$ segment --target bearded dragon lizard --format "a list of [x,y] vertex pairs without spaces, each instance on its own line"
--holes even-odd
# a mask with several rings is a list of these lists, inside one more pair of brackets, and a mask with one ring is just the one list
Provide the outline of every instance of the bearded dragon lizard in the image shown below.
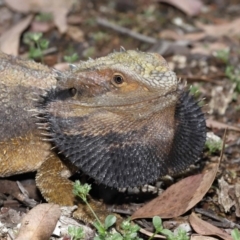
[[[205,143],[206,133],[205,119],[200,107],[187,90],[183,89],[174,72],[170,70],[165,60],[159,54],[128,50],[122,50],[97,59],[71,65],[71,69],[65,72],[54,71],[43,65],[30,61],[23,60],[0,53],[0,176],[4,177],[31,171],[37,171],[36,182],[42,194],[47,201],[63,205],[73,205],[76,200],[72,193],[72,182],[68,179],[74,171],[80,170],[99,183],[116,188],[136,187],[153,182],[166,175],[174,175],[183,171],[197,161]],[[79,218],[87,219],[86,211],[82,209]]]

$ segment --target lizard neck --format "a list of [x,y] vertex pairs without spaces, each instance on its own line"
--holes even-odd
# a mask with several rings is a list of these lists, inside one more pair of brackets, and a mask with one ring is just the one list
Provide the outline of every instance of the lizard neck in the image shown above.
[[76,106],[65,105],[64,102],[56,101],[49,102],[45,107],[48,113],[46,116],[55,146],[76,166],[86,174],[93,178],[97,181],[108,186],[119,188],[141,186],[147,183],[153,182],[160,177],[167,175],[173,175],[180,172],[196,161],[202,150],[205,139],[206,130],[204,117],[199,106],[189,93],[179,91],[175,97],[167,96],[169,101],[162,102],[161,99],[153,104],[134,106],[130,109],[118,108],[80,108]]

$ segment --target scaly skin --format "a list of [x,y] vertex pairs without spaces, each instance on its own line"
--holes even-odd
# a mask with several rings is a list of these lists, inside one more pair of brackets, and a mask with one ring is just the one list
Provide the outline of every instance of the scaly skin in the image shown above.
[[100,183],[116,188],[120,188],[140,186],[154,181],[159,177],[176,174],[185,170],[190,164],[194,164],[202,150],[205,140],[206,129],[205,120],[200,108],[192,97],[185,91],[180,89],[179,83],[174,72],[170,70],[165,60],[159,55],[155,53],[145,53],[137,51],[123,51],[113,53],[101,58],[81,63],[74,67],[72,71],[59,75],[56,89],[49,93],[43,105],[46,115],[47,123],[52,140],[57,147],[71,162],[85,173]]
[[[175,73],[170,70],[165,60],[159,54],[134,51],[121,51],[98,59],[80,63],[72,67],[73,69],[63,73],[57,73],[39,64],[10,57],[4,54],[0,54],[0,105],[1,124],[0,177],[31,171],[37,171],[36,181],[41,192],[47,201],[65,205],[72,205],[76,200],[72,194],[72,184],[67,178],[78,169],[91,177],[100,183],[117,188],[141,186],[152,182],[165,175],[173,175],[183,171],[190,165],[195,163],[204,146],[206,130],[204,117],[196,102],[185,90],[181,90]],[[80,208],[76,216],[88,221],[91,217],[85,208]],[[99,207],[97,203],[93,203],[94,208],[103,210],[100,214],[104,218],[104,207]],[[40,134],[44,134],[47,141],[42,140]],[[38,114],[34,119],[31,114]],[[37,102],[32,98],[37,98]]]
[[41,141],[41,136],[36,124],[37,118],[32,117],[32,115],[36,114],[36,99],[38,99],[40,95],[44,95],[52,86],[56,85],[56,80],[51,72],[47,67],[32,61],[24,61],[5,54],[0,52],[0,117],[1,115],[0,126],[0,176],[9,176],[30,171],[36,171],[46,159],[49,154],[50,147],[51,147],[49,143]]

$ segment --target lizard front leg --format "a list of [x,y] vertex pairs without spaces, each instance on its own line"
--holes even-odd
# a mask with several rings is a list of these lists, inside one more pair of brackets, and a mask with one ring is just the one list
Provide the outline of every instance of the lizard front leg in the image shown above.
[[[48,202],[52,202],[58,204],[62,206],[71,206],[75,204],[78,205],[78,209],[74,213],[74,217],[79,219],[85,222],[89,222],[91,223],[95,220],[91,212],[87,206],[81,200],[76,198],[73,194],[73,183],[67,178],[71,176],[75,169],[72,167],[67,166],[60,160],[58,156],[53,154],[45,161],[37,171],[36,180],[37,185],[41,192],[43,196]],[[91,206],[101,220],[105,219],[107,212],[105,205],[90,198],[89,197],[89,202]]]

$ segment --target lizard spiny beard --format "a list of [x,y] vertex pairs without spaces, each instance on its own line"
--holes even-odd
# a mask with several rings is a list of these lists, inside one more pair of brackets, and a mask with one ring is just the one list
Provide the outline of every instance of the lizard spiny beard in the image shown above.
[[177,102],[173,105],[153,114],[147,118],[140,119],[132,118],[127,115],[115,113],[103,108],[93,109],[80,116],[70,116],[66,114],[71,112],[69,106],[63,102],[69,97],[66,93],[59,93],[52,89],[49,93],[43,105],[47,112],[46,117],[52,137],[53,143],[57,148],[65,157],[82,171],[98,182],[114,188],[137,187],[156,181],[160,177],[177,174],[185,171],[187,167],[196,162],[204,146],[206,135],[206,128],[204,116],[199,106],[192,96],[187,91],[179,90]]

